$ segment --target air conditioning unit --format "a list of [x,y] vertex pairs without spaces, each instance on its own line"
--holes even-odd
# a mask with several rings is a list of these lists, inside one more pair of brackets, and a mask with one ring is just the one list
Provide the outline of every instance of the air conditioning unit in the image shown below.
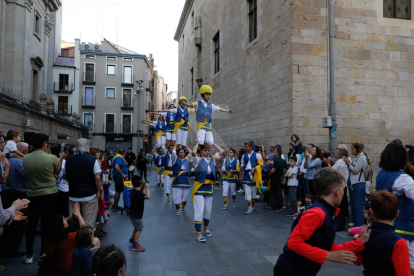
[[26,123],[26,127],[32,127],[33,125],[33,121],[31,120],[27,120]]
[[101,51],[101,45],[94,45],[94,49],[92,50],[97,51]]
[[85,44],[84,46],[84,50],[87,51],[92,50],[90,45],[89,44]]

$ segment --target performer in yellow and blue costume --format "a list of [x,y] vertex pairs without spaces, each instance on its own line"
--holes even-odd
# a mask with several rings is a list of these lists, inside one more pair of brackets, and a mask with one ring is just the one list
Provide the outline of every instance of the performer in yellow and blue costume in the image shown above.
[[243,174],[243,184],[245,192],[245,199],[248,204],[248,209],[245,214],[251,214],[254,209],[254,202],[256,197],[257,189],[261,189],[262,185],[262,175],[261,170],[263,166],[263,160],[261,154],[257,153],[253,151],[253,146],[250,142],[245,144],[246,153],[243,156],[241,160],[241,171]]
[[197,140],[200,145],[208,144],[213,146],[214,142],[212,132],[212,128],[211,124],[212,120],[212,113],[218,112],[222,112],[231,113],[231,110],[224,109],[217,106],[209,102],[209,100],[213,91],[211,87],[207,85],[203,85],[200,89],[200,93],[202,98],[200,101],[189,103],[183,102],[185,101],[180,101],[180,105],[182,103],[186,106],[191,107],[195,107],[197,126]]
[[188,195],[191,187],[190,176],[190,163],[192,159],[191,157],[192,151],[188,148],[189,154],[186,158],[184,149],[178,149],[177,152],[175,146],[174,148],[172,158],[173,167],[172,184],[173,201],[176,207],[176,216],[180,215],[182,210],[183,213],[186,212],[185,206],[186,206]]
[[163,151],[166,151],[164,147],[162,147],[158,149],[158,153],[155,148],[153,151],[154,161],[156,176],[157,190],[164,190],[164,186],[163,175],[164,171],[163,162],[163,155],[165,155],[165,152]]
[[233,203],[233,207],[236,207],[236,182],[238,179],[238,175],[240,170],[239,161],[235,156],[235,149],[230,148],[228,152],[228,156],[223,163],[222,172],[223,170],[223,193],[224,205],[223,210],[227,210],[228,200],[228,194],[230,188]]
[[[213,157],[210,152],[210,145],[201,145],[201,157],[197,157],[196,153],[198,148],[198,142],[192,152],[195,174],[195,180],[192,195],[192,203],[194,203],[194,216],[197,239],[200,242],[205,242],[206,240],[201,233],[201,226],[204,220],[204,232],[207,237],[212,235],[208,228],[210,220],[213,196],[213,185],[216,178],[215,169],[215,162]],[[219,151],[214,156],[219,159],[223,151],[218,145],[212,144]]]

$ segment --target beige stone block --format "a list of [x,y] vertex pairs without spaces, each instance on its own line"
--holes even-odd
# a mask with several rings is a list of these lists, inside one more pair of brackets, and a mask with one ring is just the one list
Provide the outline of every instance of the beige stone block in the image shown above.
[[369,49],[358,49],[358,59],[369,60],[371,55],[371,50]]
[[305,37],[303,37],[303,43],[308,44],[314,44],[314,40],[313,37],[307,36]]
[[353,41],[352,44],[353,47],[358,48],[365,48],[366,44],[366,42],[364,41]]
[[351,47],[342,47],[342,52],[343,50],[342,57],[345,58],[353,59],[357,58],[358,52],[359,51],[355,48]]
[[391,43],[393,40],[391,36],[382,36],[373,34],[369,34],[367,40],[369,41],[367,42],[380,43]]
[[350,136],[349,138],[349,142],[352,143],[362,143],[363,141],[361,136]]
[[399,87],[398,90],[398,95],[401,96],[412,98],[414,97],[413,92],[413,88]]
[[382,73],[382,78],[386,80],[394,80],[398,79],[398,75],[397,72],[392,71],[388,70],[383,70]]
[[402,80],[409,80],[410,78],[410,76],[408,72],[400,72],[399,75],[399,79]]
[[398,35],[400,36],[411,37],[411,29],[409,28],[398,28]]
[[292,38],[291,38],[293,43],[303,43],[303,37],[297,36],[292,36]]
[[411,104],[411,100],[410,97],[403,97],[395,96],[394,99],[394,103],[397,105],[409,105]]
[[371,59],[374,60],[381,60],[381,50],[373,49],[372,48],[371,55]]
[[414,45],[414,38],[406,38],[406,44],[409,45]]
[[354,78],[360,78],[364,77],[365,74],[363,69],[349,69],[348,71],[349,77]]
[[360,102],[366,104],[378,104],[378,96],[374,95],[357,95],[356,98],[356,102]]
[[386,36],[387,35],[397,36],[398,34],[398,28],[396,27],[389,26],[385,27]]
[[387,49],[387,44],[385,43],[379,43],[367,42],[366,45],[367,48],[378,49]]
[[334,35],[334,37],[335,39],[348,40],[350,39],[350,33],[346,32],[336,32]]
[[375,68],[378,69],[391,69],[391,62],[389,61],[375,61]]
[[393,61],[400,61],[400,52],[398,51],[390,51],[390,60]]
[[366,41],[368,37],[369,36],[365,33],[359,33],[351,32],[350,34],[350,38],[351,40],[362,41]]
[[390,105],[393,104],[394,100],[393,102],[393,96],[379,96],[378,99],[378,103],[381,104],[386,104]]
[[295,54],[299,54],[308,55],[313,54],[313,46],[316,46],[314,45],[305,44],[299,43],[292,43],[292,53]]
[[317,30],[303,29],[301,31],[301,36],[309,36],[313,37],[317,35]]
[[379,120],[380,118],[380,113],[369,113],[369,119],[374,120]]
[[354,95],[340,94],[336,94],[335,97],[335,101],[339,103],[355,103],[356,101],[356,96]]
[[313,57],[314,56],[326,56],[326,53],[327,47],[322,45],[311,45],[311,49]]

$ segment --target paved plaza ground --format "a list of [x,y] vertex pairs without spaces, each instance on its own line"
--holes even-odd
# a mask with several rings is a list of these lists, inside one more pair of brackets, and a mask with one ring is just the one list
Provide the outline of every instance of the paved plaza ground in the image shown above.
[[[273,267],[289,235],[292,220],[286,217],[287,210],[276,213],[268,212],[263,202],[257,203],[253,214],[249,215],[245,214],[247,206],[240,193],[237,194],[237,208],[229,207],[227,211],[222,210],[222,187],[215,186],[214,193],[213,207],[209,229],[213,237],[208,237],[206,243],[197,243],[196,238],[193,217],[193,204],[187,204],[187,213],[180,216],[175,216],[175,208],[172,202],[167,202],[165,194],[156,190],[154,172],[148,177],[151,191],[151,199],[146,202],[144,216],[144,229],[139,243],[146,248],[146,252],[138,252],[132,251],[128,243],[133,228],[127,215],[117,211],[113,211],[105,230],[109,234],[101,241],[102,245],[114,244],[123,250],[127,259],[127,269],[125,275],[155,276],[214,275],[236,276],[241,275],[273,275]],[[40,246],[40,236],[37,234],[35,244],[35,255],[33,264],[27,265],[23,263],[23,258],[7,259],[0,259],[0,263],[7,267],[0,275],[37,275],[38,267],[37,263]],[[347,275],[362,275],[362,267],[327,262],[318,275],[336,276]],[[342,243],[352,240],[349,234],[344,232],[337,233],[336,243]],[[24,241],[20,250],[24,251]]]

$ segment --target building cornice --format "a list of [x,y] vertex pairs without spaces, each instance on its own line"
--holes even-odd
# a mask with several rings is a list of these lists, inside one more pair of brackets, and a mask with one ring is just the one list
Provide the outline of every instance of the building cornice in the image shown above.
[[194,0],[186,0],[183,10],[181,15],[180,20],[177,27],[176,32],[174,36],[174,40],[178,42],[184,29],[185,23],[188,17],[194,2]]
[[92,55],[107,56],[127,57],[128,57],[145,59],[144,60],[150,68],[150,64],[147,56],[145,55],[134,54],[116,53],[105,52],[91,51],[80,51],[80,54]]

